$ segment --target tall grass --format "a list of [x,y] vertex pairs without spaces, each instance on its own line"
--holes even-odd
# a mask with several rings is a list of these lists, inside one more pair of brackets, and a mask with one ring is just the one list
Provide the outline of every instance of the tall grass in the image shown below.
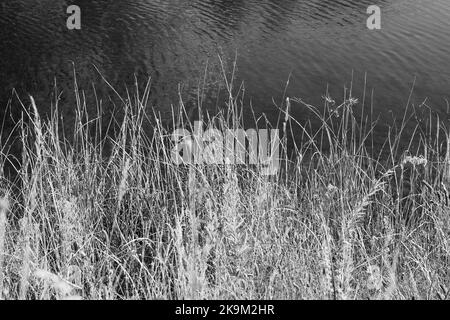
[[[149,113],[146,108],[149,91],[123,100],[124,114],[115,137],[102,137],[98,129],[103,127],[101,117],[88,118],[81,93],[77,92],[77,110],[72,139],[61,136],[58,109],[47,119],[41,119],[32,98],[28,120],[20,123],[23,152],[16,182],[2,177],[2,201],[0,205],[0,298],[7,299],[319,299],[448,299],[450,284],[450,213],[449,209],[450,161],[449,134],[439,120],[427,131],[419,126],[412,136],[417,140],[417,153],[411,154],[412,146],[400,144],[402,130],[391,132],[385,146],[389,153],[382,157],[367,148],[372,145],[373,124],[355,117],[354,110],[360,106],[349,92],[339,105],[327,96],[323,112],[296,98],[291,98],[281,107],[283,164],[278,176],[263,176],[259,167],[246,165],[236,166],[188,164],[176,166],[171,159],[171,133],[156,113]],[[235,129],[242,121],[239,94],[229,87],[227,110],[210,116],[200,111],[206,126]],[[290,111],[301,106],[321,120],[321,128],[308,127],[292,118]],[[173,113],[172,127],[193,128],[182,101]],[[9,155],[3,152],[0,163],[5,163]],[[294,137],[296,142],[293,148],[286,147]],[[302,135],[293,137],[294,128],[301,131]]]

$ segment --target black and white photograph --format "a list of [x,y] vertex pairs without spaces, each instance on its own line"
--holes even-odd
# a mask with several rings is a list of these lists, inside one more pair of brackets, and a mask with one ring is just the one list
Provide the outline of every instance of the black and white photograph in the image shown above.
[[[289,318],[276,301],[395,300],[450,300],[450,0],[0,0],[0,300],[166,301],[174,303],[161,318],[186,319],[235,316]],[[156,316],[158,304],[149,310]]]

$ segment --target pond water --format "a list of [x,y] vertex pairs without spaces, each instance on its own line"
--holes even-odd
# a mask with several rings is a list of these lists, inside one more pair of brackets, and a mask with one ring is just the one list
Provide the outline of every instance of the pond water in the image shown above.
[[[55,81],[67,102],[73,94],[73,64],[76,69],[79,87],[89,90],[95,82],[100,88],[100,73],[118,90],[133,85],[135,76],[144,83],[148,76],[152,79],[152,104],[165,113],[176,100],[179,86],[188,92],[197,86],[205,73],[212,84],[220,69],[217,56],[221,55],[228,72],[236,58],[236,84],[244,83],[247,100],[257,113],[265,113],[273,117],[278,113],[273,103],[282,101],[284,96],[298,97],[311,104],[322,105],[327,86],[331,96],[338,101],[343,94],[343,89],[353,83],[353,95],[361,99],[365,83],[368,92],[373,92],[373,110],[385,123],[394,117],[402,117],[413,84],[412,102],[419,104],[426,99],[428,105],[445,118],[447,114],[446,99],[450,91],[450,3],[446,0],[185,0],[123,0],[119,1],[95,0],[72,1],[52,0],[29,1],[23,0],[7,0],[0,3],[0,104],[4,111],[14,87],[20,95],[31,93],[43,110],[49,106]],[[82,11],[82,30],[70,32],[66,27],[66,8],[71,4],[79,5]],[[382,11],[382,29],[377,31],[367,30],[367,7],[373,4],[380,6]],[[294,116],[302,121],[308,120],[304,108],[297,106],[292,111]],[[63,111],[67,119],[73,116],[75,108],[66,102]]]

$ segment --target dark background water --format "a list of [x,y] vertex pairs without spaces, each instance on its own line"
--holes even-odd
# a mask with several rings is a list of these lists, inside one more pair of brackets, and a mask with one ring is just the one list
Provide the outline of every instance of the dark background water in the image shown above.
[[[21,97],[30,92],[36,99],[39,107],[44,112],[49,109],[55,79],[61,92],[61,102],[65,119],[74,117],[73,90],[73,66],[75,65],[79,86],[89,92],[93,82],[105,98],[111,94],[101,83],[99,72],[120,91],[134,83],[134,76],[142,83],[150,76],[152,80],[151,105],[164,114],[170,111],[170,103],[176,103],[178,85],[189,95],[193,93],[208,64],[208,82],[213,83],[219,72],[218,55],[223,55],[228,71],[237,54],[237,84],[245,82],[247,105],[251,103],[255,111],[274,117],[278,113],[272,102],[281,102],[289,75],[290,81],[285,94],[292,97],[299,97],[311,104],[323,105],[322,97],[328,87],[332,97],[338,101],[353,79],[354,96],[361,99],[366,75],[368,92],[374,91],[374,112],[381,117],[381,124],[388,124],[394,117],[401,118],[414,80],[415,86],[412,102],[418,104],[428,97],[427,104],[444,118],[447,114],[446,98],[450,88],[450,2],[446,0],[182,0],[153,1],[149,0],[80,0],[76,1],[48,0],[31,1],[21,0],[3,0],[0,5],[0,102],[4,118],[13,87]],[[71,4],[78,4],[82,10],[82,31],[69,31],[66,27],[66,8]],[[382,10],[382,31],[371,31],[366,28],[367,6],[378,4]],[[301,121],[306,121],[309,115],[299,106],[293,106],[293,115]],[[12,99],[12,114],[19,114],[19,108]]]

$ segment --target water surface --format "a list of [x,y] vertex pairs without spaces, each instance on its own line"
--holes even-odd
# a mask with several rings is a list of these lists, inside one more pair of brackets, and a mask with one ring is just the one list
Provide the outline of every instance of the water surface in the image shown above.
[[[76,69],[79,87],[91,91],[93,82],[101,89],[99,72],[119,91],[134,84],[135,77],[142,83],[150,76],[152,80],[152,105],[164,114],[170,110],[169,105],[176,102],[178,88],[188,95],[192,94],[205,73],[209,84],[212,88],[220,70],[217,57],[221,55],[228,71],[237,56],[236,84],[244,82],[247,102],[258,113],[266,113],[273,118],[277,112],[273,104],[282,101],[285,95],[301,98],[310,104],[321,105],[323,95],[328,88],[332,97],[338,101],[353,80],[353,94],[361,99],[365,82],[368,93],[374,92],[374,111],[385,123],[394,117],[401,118],[414,82],[412,102],[418,105],[427,98],[427,104],[445,118],[447,114],[446,100],[450,87],[450,3],[446,0],[376,0],[382,11],[382,31],[371,31],[366,28],[366,8],[375,2],[371,0],[154,0],[124,0],[118,1],[96,0],[71,1],[51,0],[30,1],[22,0],[7,0],[0,4],[0,101],[3,111],[14,87],[21,94],[32,93],[43,110],[48,108],[55,80],[58,84],[66,118],[73,117],[74,107],[69,103],[73,90],[73,65]],[[69,31],[66,27],[66,9],[69,4],[78,4],[82,10],[82,31]],[[296,106],[293,111],[295,117],[304,122],[309,116],[302,107]]]

